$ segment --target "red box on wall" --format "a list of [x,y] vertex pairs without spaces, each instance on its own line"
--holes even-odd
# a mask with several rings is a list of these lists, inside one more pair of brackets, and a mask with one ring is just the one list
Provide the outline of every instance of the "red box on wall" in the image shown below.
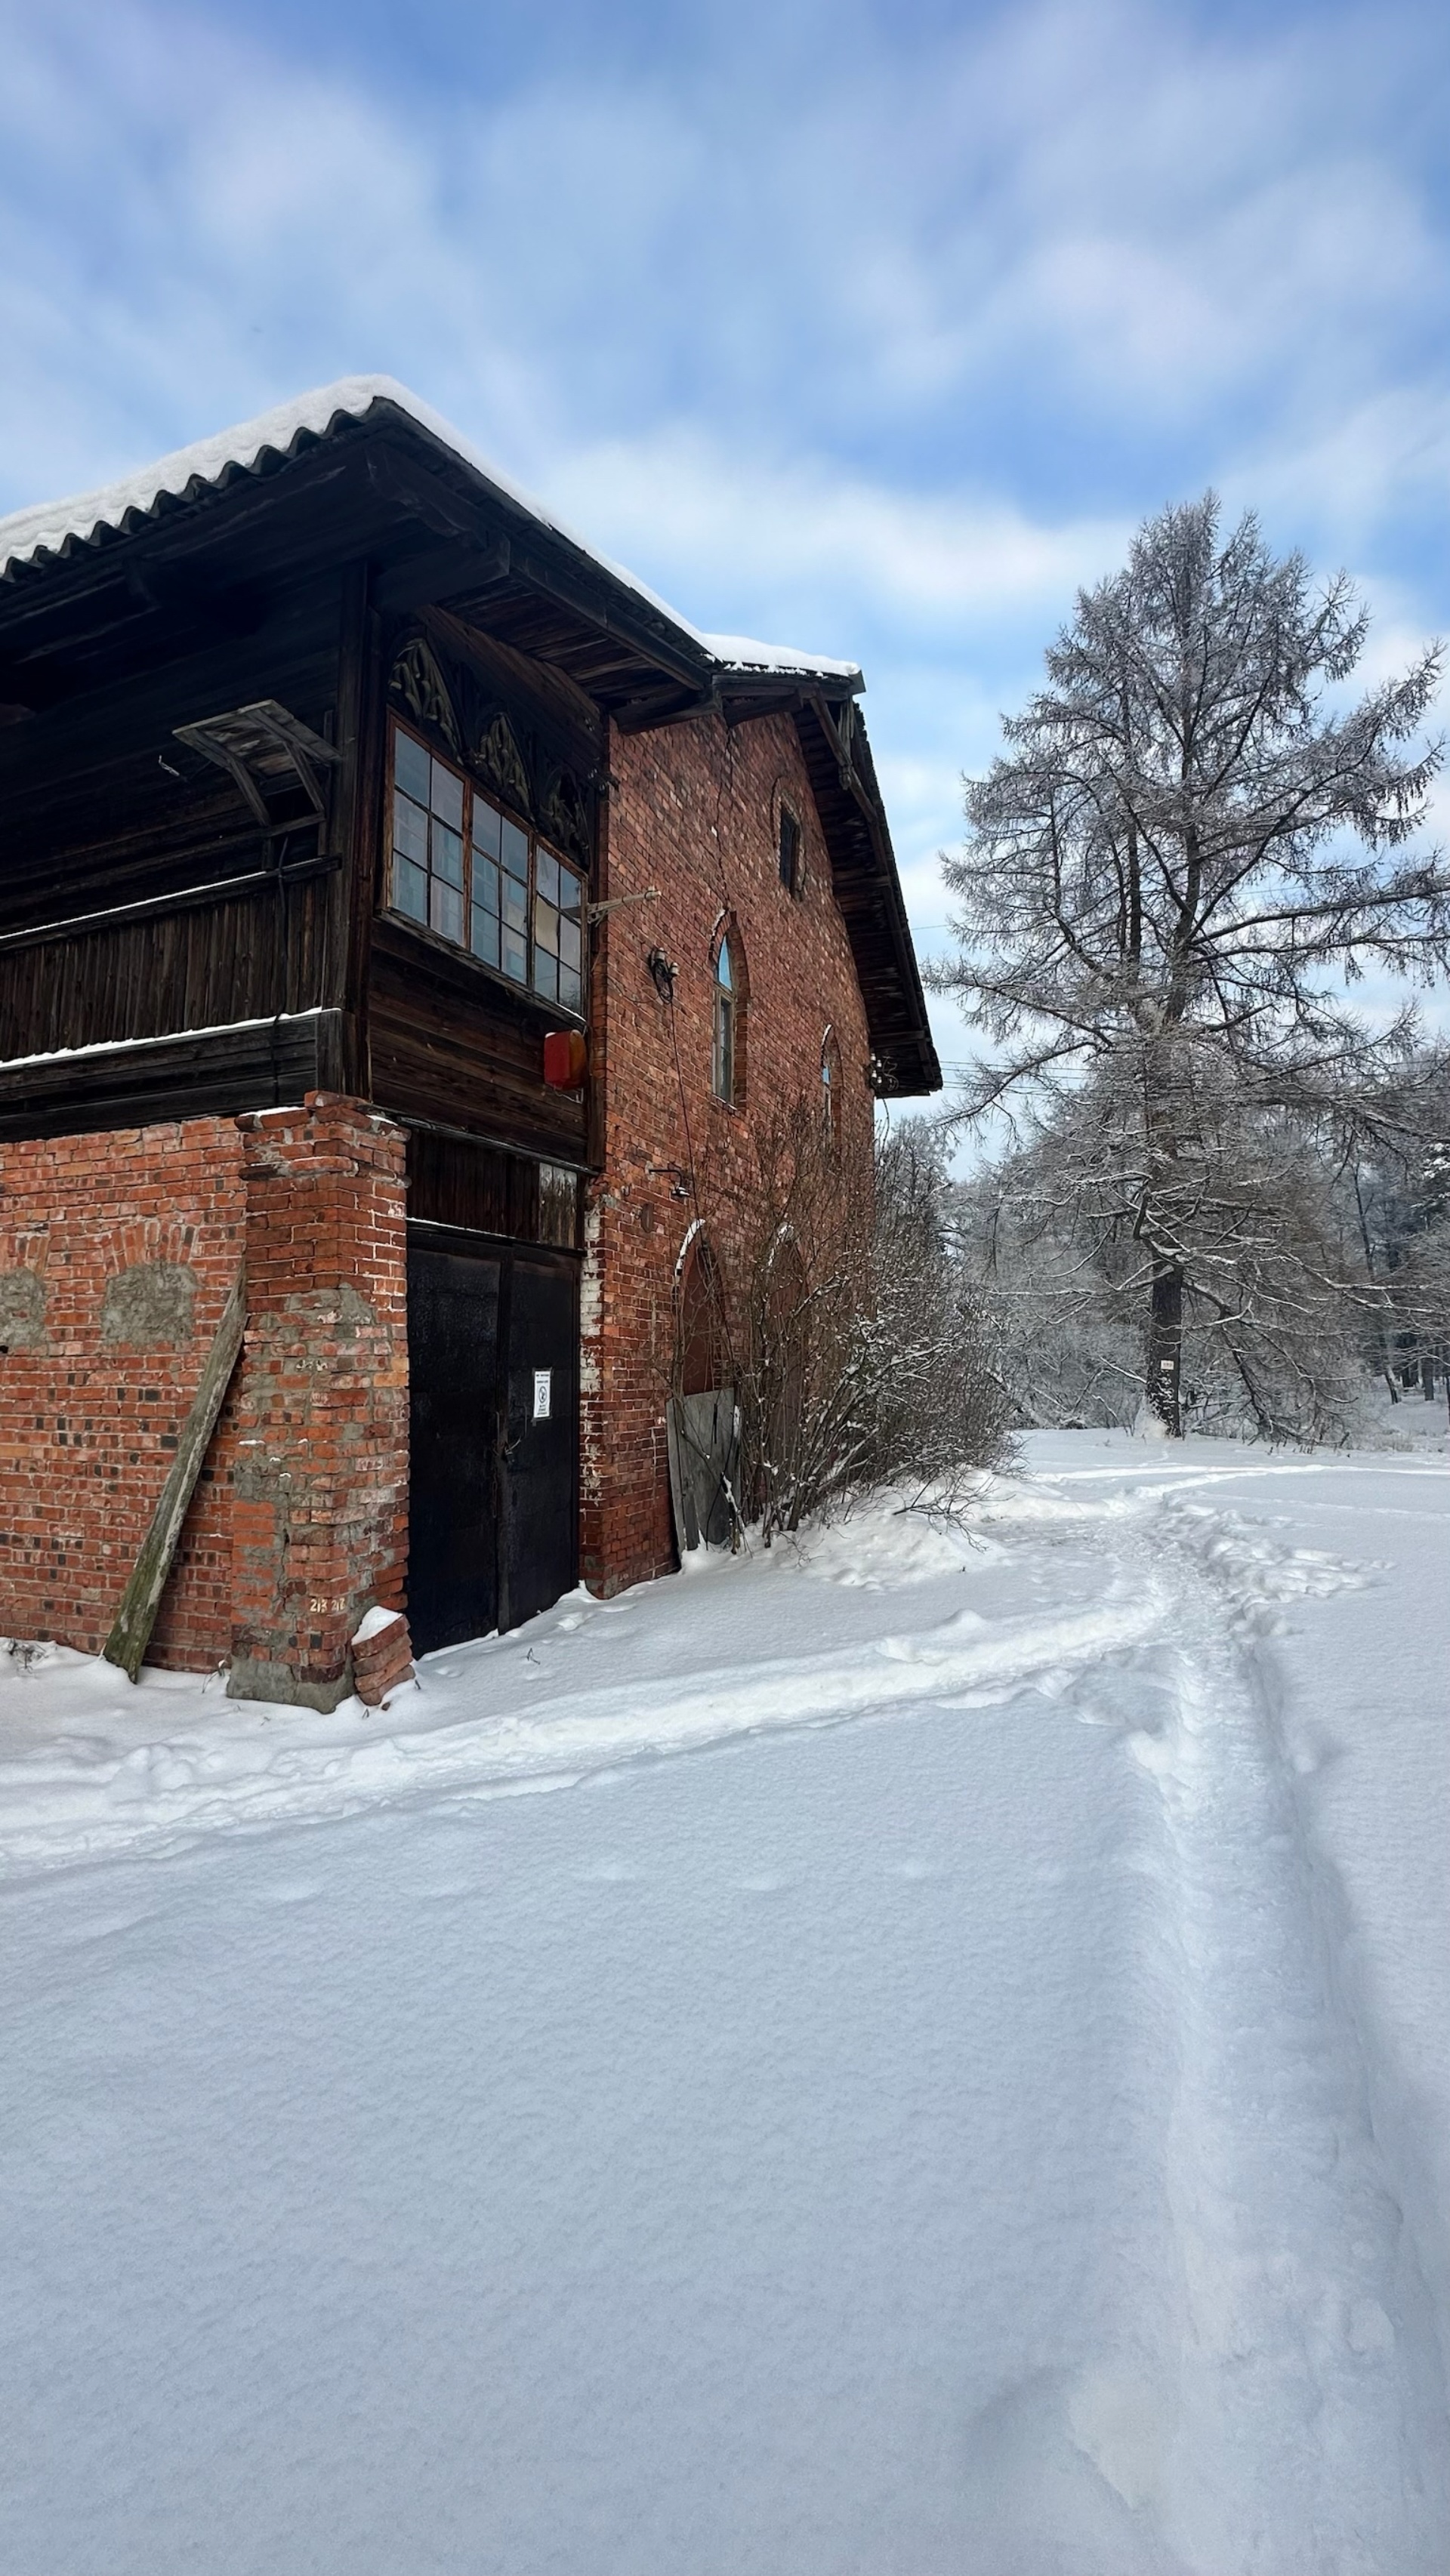
[[544,1037],[544,1082],[550,1087],[562,1090],[576,1090],[584,1084],[587,1071],[587,1045],[583,1033],[577,1030],[550,1031]]

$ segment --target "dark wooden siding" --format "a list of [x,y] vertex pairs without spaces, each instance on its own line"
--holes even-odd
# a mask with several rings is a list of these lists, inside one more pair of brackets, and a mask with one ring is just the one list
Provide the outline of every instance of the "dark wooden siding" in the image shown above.
[[309,1091],[343,1087],[341,1013],[319,1009],[298,1017],[265,1020],[195,1036],[170,1036],[29,1063],[0,1064],[0,1139],[86,1133],[202,1115],[232,1115],[263,1107],[301,1103]]
[[535,1242],[539,1236],[539,1164],[502,1150],[449,1135],[415,1131],[408,1143],[409,1220],[454,1230]]
[[245,896],[158,914],[0,953],[0,1063],[57,1050],[199,1030],[310,1009],[323,1003],[334,984],[330,877],[315,874],[296,882],[277,877]]
[[282,836],[265,834],[224,772],[174,739],[174,726],[260,698],[275,697],[321,733],[332,731],[338,695],[338,577],[328,574],[258,632],[125,679],[10,727],[0,734],[0,1061],[113,1042],[143,1040],[340,1005],[345,951],[344,886],[329,820]]
[[[287,1101],[316,1086],[354,1089],[404,1118],[463,1131],[521,1155],[579,1165],[587,1159],[585,1100],[549,1090],[542,1080],[543,1036],[558,1015],[444,947],[381,914],[383,691],[398,631],[370,613],[362,560],[298,574],[253,633],[190,643],[167,660],[153,619],[143,668],[116,633],[116,679],[89,685],[0,732],[0,1132],[40,1133]],[[175,738],[175,727],[270,696],[340,747],[327,818],[284,835],[264,831],[227,775]],[[543,788],[563,760],[592,801],[599,732],[566,683],[437,617],[433,637],[457,680],[467,659],[477,704],[504,698]],[[499,1210],[509,1233],[532,1231],[518,1208]]]
[[373,926],[369,1007],[372,1096],[380,1107],[406,1116],[464,1130],[545,1158],[579,1164],[587,1155],[584,1097],[551,1091],[542,1079],[543,1033],[555,1022],[545,1007],[515,993],[502,981],[384,915]]

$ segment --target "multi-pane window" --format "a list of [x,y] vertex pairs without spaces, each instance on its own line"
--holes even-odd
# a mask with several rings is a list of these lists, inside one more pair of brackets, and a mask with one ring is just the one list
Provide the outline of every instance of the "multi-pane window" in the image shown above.
[[578,1008],[582,966],[582,884],[576,873],[541,844],[535,844],[533,934],[533,979],[536,990]]
[[393,725],[392,908],[473,953],[482,962],[573,1013],[583,1009],[583,949],[586,894],[584,876],[401,726]]
[[722,939],[716,960],[715,975],[712,1077],[712,1087],[717,1097],[726,1102],[733,1102],[735,1095],[735,1024],[736,1002],[732,961],[728,939]]
[[459,775],[399,728],[395,733],[393,906],[459,944],[463,942],[465,783]]

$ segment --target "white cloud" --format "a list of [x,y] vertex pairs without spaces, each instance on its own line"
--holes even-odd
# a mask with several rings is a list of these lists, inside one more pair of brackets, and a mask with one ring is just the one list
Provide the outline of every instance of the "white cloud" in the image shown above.
[[[845,612],[921,633],[958,634],[990,618],[1054,612],[1080,582],[1098,576],[1120,557],[1129,530],[1124,522],[1088,520],[1053,526],[1036,522],[1009,501],[985,495],[912,494],[843,469],[827,456],[807,457],[786,465],[740,454],[702,427],[677,426],[637,440],[582,445],[557,459],[549,486],[571,516],[603,533],[612,550],[659,573],[667,565],[677,594],[756,599],[792,615],[814,601],[832,625]],[[827,639],[807,634],[779,639],[821,646]]]
[[1434,160],[1447,83],[1431,20],[1328,1],[1311,16],[1197,19],[1173,0],[889,13],[885,0],[761,0],[635,29],[627,1],[583,43],[499,0],[513,37],[506,77],[471,16],[453,84],[414,78],[404,96],[356,50],[340,53],[314,0],[270,41],[192,0],[0,0],[0,508],[89,484],[328,376],[377,367],[399,375],[699,622],[863,658],[875,741],[912,899],[923,921],[942,918],[933,852],[959,833],[959,773],[991,758],[998,707],[1019,701],[1077,585],[1112,568],[1141,513],[1208,480],[1263,509],[1271,537],[1398,584],[1373,647],[1379,669],[1425,626],[1449,621],[1450,382],[1442,356],[1450,277]]

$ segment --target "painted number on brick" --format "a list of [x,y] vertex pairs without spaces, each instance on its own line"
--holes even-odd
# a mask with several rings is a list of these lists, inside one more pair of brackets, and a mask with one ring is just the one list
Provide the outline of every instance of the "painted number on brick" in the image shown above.
[[552,1372],[549,1368],[533,1371],[533,1420],[538,1421],[549,1419],[551,1414]]

